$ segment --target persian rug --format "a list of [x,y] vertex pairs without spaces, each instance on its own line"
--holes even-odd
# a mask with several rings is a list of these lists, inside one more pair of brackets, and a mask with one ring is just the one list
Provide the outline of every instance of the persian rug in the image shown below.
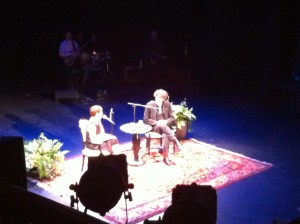
[[[153,143],[150,155],[145,151],[145,140],[141,141],[141,148],[139,152],[140,163],[133,164],[133,153],[131,149],[131,143],[121,144],[122,153],[126,154],[128,163],[128,182],[134,184],[134,188],[130,190],[133,200],[126,203],[124,197],[103,217],[98,214],[92,213],[91,214],[109,223],[120,224],[126,223],[130,224],[134,224],[164,212],[171,204],[172,189],[178,184],[189,185],[194,182],[199,185],[210,185],[217,190],[270,168],[272,164],[260,161],[193,139],[181,140],[185,150],[173,153],[171,148],[171,158],[177,165],[167,166],[162,162],[162,156],[155,147],[155,142]],[[70,184],[74,184],[79,181],[82,174],[81,169],[82,156],[67,160],[64,174],[52,181],[38,183],[41,187],[55,195],[60,199],[60,203],[70,205],[70,196],[76,193],[69,189]]]

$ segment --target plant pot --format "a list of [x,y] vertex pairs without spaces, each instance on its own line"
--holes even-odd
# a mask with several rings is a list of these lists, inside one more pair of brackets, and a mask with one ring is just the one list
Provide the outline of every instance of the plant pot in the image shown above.
[[182,140],[186,138],[187,132],[188,130],[187,121],[182,121],[178,122],[178,123],[176,127],[176,131],[175,136],[176,136],[178,140]]
[[39,179],[39,171],[37,167],[32,167],[34,168],[29,169],[28,174],[28,176],[34,178],[35,179]]

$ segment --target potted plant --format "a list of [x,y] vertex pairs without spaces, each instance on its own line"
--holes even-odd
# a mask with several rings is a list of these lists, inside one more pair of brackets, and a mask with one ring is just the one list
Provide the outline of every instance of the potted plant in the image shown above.
[[176,137],[179,139],[184,139],[186,136],[187,132],[191,131],[191,126],[193,121],[196,120],[196,116],[193,113],[193,108],[188,108],[187,103],[185,98],[179,105],[172,105],[172,107],[176,121]]
[[65,157],[65,154],[69,152],[68,150],[61,151],[60,148],[62,147],[63,143],[62,143],[56,139],[52,140],[47,138],[42,132],[38,138],[31,141],[25,141],[24,146],[25,154],[26,168],[28,171],[28,175],[38,179],[49,179],[54,178],[62,174],[63,169],[63,165]]

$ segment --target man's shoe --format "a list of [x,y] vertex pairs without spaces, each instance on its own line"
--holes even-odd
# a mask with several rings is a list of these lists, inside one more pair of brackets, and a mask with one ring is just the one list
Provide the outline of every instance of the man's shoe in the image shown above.
[[178,151],[183,151],[184,149],[182,144],[178,141],[176,141],[176,146],[178,147],[176,147]]
[[168,160],[164,158],[163,161],[167,166],[170,166],[171,165]]
[[163,161],[166,165],[170,166],[171,165],[176,165],[176,163],[168,159],[164,158]]
[[171,165],[176,165],[176,163],[172,161],[170,161]]

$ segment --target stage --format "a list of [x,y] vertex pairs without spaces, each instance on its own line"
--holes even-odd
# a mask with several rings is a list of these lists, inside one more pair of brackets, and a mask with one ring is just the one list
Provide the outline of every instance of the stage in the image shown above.
[[[289,220],[298,215],[299,171],[298,161],[299,155],[299,121],[289,116],[283,111],[265,111],[257,97],[248,97],[228,95],[216,96],[187,94],[188,104],[194,108],[197,118],[192,127],[192,132],[188,133],[187,139],[195,139],[200,142],[230,151],[260,161],[264,161],[274,165],[271,168],[242,180],[217,189],[217,217],[218,223],[223,224],[236,222],[245,223],[270,223],[274,217]],[[31,140],[43,132],[47,137],[61,140],[64,144],[62,149],[71,151],[65,156],[67,160],[81,156],[81,138],[77,120],[83,117],[88,117],[88,110],[91,105],[96,104],[103,105],[105,113],[109,113],[110,108],[114,108],[115,114],[115,121],[114,132],[121,144],[131,141],[132,136],[121,131],[120,126],[133,120],[133,109],[127,102],[132,102],[144,104],[152,96],[150,91],[146,91],[141,95],[142,88],[132,85],[130,87],[124,86],[115,94],[111,93],[107,99],[99,100],[95,98],[90,101],[63,103],[55,101],[54,92],[49,88],[11,90],[2,91],[0,98],[1,102],[0,108],[2,115],[0,119],[2,136],[21,136],[26,140]],[[61,196],[65,191],[55,195],[36,185],[29,183],[29,187],[35,190],[41,195],[69,204],[69,199]],[[180,162],[174,166],[168,167],[159,161],[152,166],[159,166],[162,174],[171,169],[180,170]],[[66,183],[64,187],[68,188],[70,184],[77,180],[81,173],[81,163],[71,180]],[[128,168],[141,171],[151,164],[148,159],[145,166]],[[135,194],[133,189],[133,204],[136,199],[141,199],[143,195]],[[143,111],[140,107],[137,111],[138,120],[142,117]],[[172,101],[177,104],[183,97],[172,97]],[[140,179],[135,179],[138,189]],[[109,131],[109,122],[105,123]],[[208,157],[205,161],[211,161]],[[167,189],[172,188],[174,184]]]
[[[177,164],[167,167],[162,161],[162,157],[156,148],[157,144],[151,144],[152,150],[149,156],[145,148],[145,140],[142,140],[142,147],[139,154],[142,161],[141,165],[128,165],[128,183],[134,184],[134,188],[128,190],[131,192],[133,200],[127,202],[127,208],[128,214],[126,214],[125,201],[123,197],[120,199],[119,203],[102,217],[98,214],[91,211],[88,212],[94,215],[111,223],[126,224],[126,217],[129,224],[133,224],[141,222],[146,219],[150,219],[157,215],[163,216],[163,212],[172,204],[171,195],[174,188],[178,185],[190,185],[195,182],[198,185],[211,186],[217,190],[228,186],[244,179],[260,173],[272,167],[272,164],[255,160],[236,153],[235,153],[192,139],[182,141],[185,150],[179,152],[171,153],[170,157]],[[71,196],[76,196],[75,192],[69,189],[69,185],[81,182],[83,176],[87,170],[80,171],[82,159],[81,156],[66,160],[65,171],[62,176],[58,177],[54,180],[40,182],[30,179],[33,183],[54,195],[56,198],[60,198],[57,202],[62,202],[66,205],[69,205]],[[121,149],[120,153],[125,155],[129,164],[133,161],[132,143],[126,143],[121,145]],[[211,198],[207,201],[200,197],[199,202],[206,204],[214,198]],[[84,211],[85,206],[80,203],[79,210]],[[208,209],[212,209],[218,205],[214,203]],[[98,174],[99,181],[101,181],[101,173]],[[34,192],[34,188],[28,190]]]

